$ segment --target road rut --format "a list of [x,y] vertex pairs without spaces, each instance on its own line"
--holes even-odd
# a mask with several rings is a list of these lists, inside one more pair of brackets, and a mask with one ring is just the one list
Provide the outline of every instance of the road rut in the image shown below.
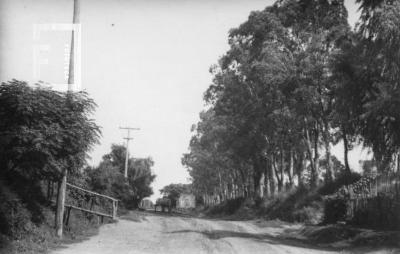
[[148,253],[242,253],[283,253],[287,254],[314,253],[336,253],[336,252],[314,246],[306,245],[283,237],[286,232],[297,229],[301,226],[282,223],[267,223],[263,225],[257,224],[253,221],[236,221],[214,220],[186,217],[159,215],[142,213],[139,217],[135,214],[136,221],[129,220],[128,216],[114,224],[108,224],[101,227],[98,235],[94,236],[86,241],[66,246],[53,252],[53,254],[125,254]]

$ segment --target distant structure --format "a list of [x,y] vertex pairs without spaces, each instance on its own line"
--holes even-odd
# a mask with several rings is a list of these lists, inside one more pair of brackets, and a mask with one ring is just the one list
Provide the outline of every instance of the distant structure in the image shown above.
[[195,196],[192,194],[181,194],[177,202],[176,206],[178,209],[182,209],[195,208]]
[[148,199],[143,199],[140,203],[139,207],[143,209],[153,209],[154,207],[154,205],[152,201]]

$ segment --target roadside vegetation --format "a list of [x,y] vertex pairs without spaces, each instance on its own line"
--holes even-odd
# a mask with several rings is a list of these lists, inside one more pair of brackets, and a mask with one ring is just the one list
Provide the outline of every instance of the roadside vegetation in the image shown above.
[[[84,239],[87,236],[95,233],[99,223],[97,216],[72,210],[69,224],[65,226],[63,240],[57,238],[54,230],[57,191],[62,175],[63,169],[68,168],[68,182],[86,189],[112,196],[121,200],[119,207],[123,210],[136,207],[141,198],[152,194],[151,183],[156,176],[150,172],[154,163],[151,158],[129,158],[129,177],[126,181],[123,176],[124,163],[126,150],[123,146],[113,145],[110,153],[105,155],[98,167],[87,167],[86,162],[90,149],[98,142],[101,134],[100,129],[91,117],[96,105],[86,92],[70,93],[62,93],[47,88],[42,84],[30,85],[22,81],[13,80],[0,84],[0,228],[0,253],[37,253],[44,252],[61,244]],[[78,205],[86,201],[87,197],[69,190],[66,203]]]
[[174,209],[176,207],[178,199],[179,199],[180,195],[185,194],[190,194],[192,193],[191,186],[190,184],[182,184],[180,183],[176,184],[172,183],[163,187],[160,191],[161,195],[162,195],[170,199],[171,201],[171,205]]
[[[228,40],[230,48],[210,70],[214,77],[213,82],[203,96],[208,108],[199,114],[201,119],[193,128],[194,133],[189,146],[190,151],[183,155],[182,162],[187,168],[191,177],[193,190],[210,209],[210,213],[237,213],[245,216],[252,213],[268,218],[313,223],[333,223],[343,220],[364,227],[400,229],[399,165],[400,131],[400,83],[400,1],[380,0],[369,1],[359,0],[361,15],[355,30],[350,28],[344,1],[336,0],[331,1],[279,0],[262,11],[253,11],[246,22],[230,31]],[[356,145],[372,150],[373,160],[363,162],[363,170],[357,173],[349,164],[349,153]],[[343,165],[332,153],[332,146],[341,146],[343,151]]]

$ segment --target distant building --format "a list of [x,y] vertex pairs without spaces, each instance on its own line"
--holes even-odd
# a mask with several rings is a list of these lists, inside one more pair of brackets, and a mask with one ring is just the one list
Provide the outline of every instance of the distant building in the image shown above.
[[177,202],[176,207],[179,208],[184,209],[191,208],[195,208],[195,196],[192,194],[181,194]]
[[139,207],[143,209],[153,209],[154,207],[154,205],[152,201],[148,199],[143,199],[140,203]]

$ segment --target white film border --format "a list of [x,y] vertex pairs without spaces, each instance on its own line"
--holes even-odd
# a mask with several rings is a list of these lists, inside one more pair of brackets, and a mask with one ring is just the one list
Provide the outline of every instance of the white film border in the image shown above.
[[67,90],[78,91],[82,90],[81,73],[81,24],[57,23],[52,23],[50,24],[33,24],[33,39],[35,43],[33,47],[33,78],[37,81],[41,80],[41,69],[43,65],[48,65],[49,63],[48,59],[41,57],[44,55],[43,52],[47,52],[51,49],[49,44],[40,44],[40,39],[42,34],[51,32],[60,31],[71,31],[71,36],[73,33],[73,41],[69,44],[64,45],[73,45],[73,72],[74,70],[73,83],[68,85],[68,80],[70,60],[70,49],[64,50],[65,62],[64,68],[63,70],[65,77],[66,82],[62,83],[52,83],[50,84],[54,89],[59,90]]

